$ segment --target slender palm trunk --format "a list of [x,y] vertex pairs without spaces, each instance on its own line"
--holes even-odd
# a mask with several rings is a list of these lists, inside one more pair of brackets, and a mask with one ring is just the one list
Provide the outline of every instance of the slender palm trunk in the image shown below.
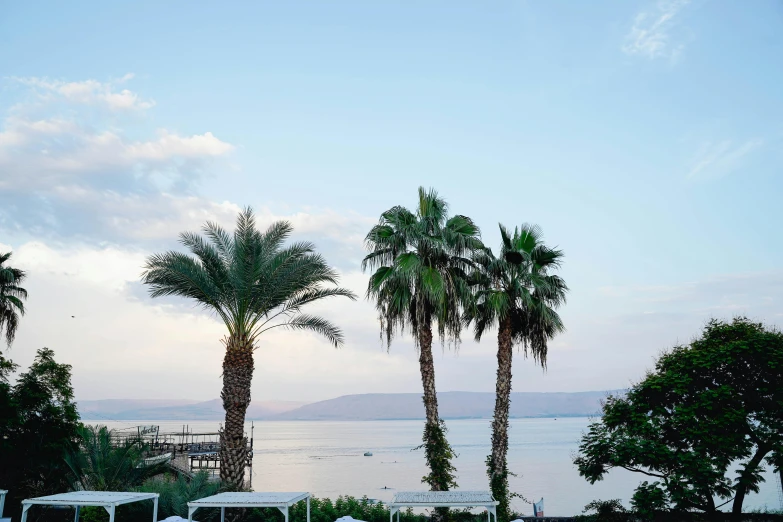
[[438,405],[435,382],[435,374],[433,357],[432,352],[432,339],[433,339],[431,326],[428,322],[419,328],[419,345],[420,351],[419,358],[420,370],[423,387],[423,400],[425,408],[426,422],[429,425],[439,425]]
[[509,507],[507,457],[508,445],[508,426],[512,372],[512,365],[513,351],[511,318],[509,317],[500,321],[498,333],[498,350],[497,354],[498,364],[496,383],[496,400],[492,428],[492,451],[489,462],[490,470],[490,482],[494,497],[500,503],[497,510],[499,522],[506,522],[509,515],[508,511]]
[[[425,459],[431,471],[423,480],[429,484],[432,491],[448,491],[451,485],[455,486],[453,474],[454,469],[450,461],[452,456],[452,450],[445,437],[445,429],[439,417],[435,381],[434,363],[432,353],[432,331],[429,319],[420,326],[418,334],[420,355],[419,359],[423,388],[423,400],[425,408],[425,426],[423,439],[425,452]],[[449,520],[449,508],[437,508],[432,516],[432,522],[443,522]]]
[[251,399],[251,384],[254,366],[253,357],[253,344],[246,336],[238,335],[231,335],[226,344],[226,352],[223,364],[223,388],[221,394],[225,411],[225,425],[221,434],[220,457],[220,477],[224,485],[233,488],[242,488],[244,484],[244,474],[248,459],[247,440],[244,433],[245,415]]

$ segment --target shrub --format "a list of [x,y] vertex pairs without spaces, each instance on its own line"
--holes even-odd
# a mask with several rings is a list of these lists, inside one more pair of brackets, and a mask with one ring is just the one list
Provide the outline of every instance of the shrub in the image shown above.
[[[188,502],[216,494],[221,490],[220,482],[213,480],[208,472],[202,471],[194,474],[190,481],[180,473],[176,478],[166,476],[149,479],[140,487],[139,491],[159,494],[158,518],[162,520],[171,516],[179,516],[187,519],[188,513]],[[202,509],[197,512],[199,522],[215,519],[215,510]]]

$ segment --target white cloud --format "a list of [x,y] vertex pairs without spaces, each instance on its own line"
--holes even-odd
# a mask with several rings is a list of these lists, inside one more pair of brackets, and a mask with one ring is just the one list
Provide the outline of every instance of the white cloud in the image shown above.
[[693,159],[691,167],[687,175],[688,179],[701,178],[714,178],[728,174],[737,169],[741,164],[741,160],[764,145],[764,140],[757,138],[753,138],[740,143],[729,140],[724,140],[720,142],[704,142]]
[[[241,205],[229,201],[215,201],[197,195],[197,182],[228,155],[235,147],[210,133],[182,135],[161,128],[155,136],[129,139],[116,118],[111,118],[112,126],[96,122],[88,126],[80,120],[79,98],[99,91],[93,81],[63,83],[27,80],[29,84],[64,98],[68,109],[62,115],[40,114],[40,106],[17,106],[6,117],[0,130],[0,227],[41,238],[64,238],[137,245],[142,248],[170,246],[181,231],[199,231],[206,221],[214,221],[232,230]],[[363,253],[361,241],[375,219],[348,212],[338,212],[321,208],[305,208],[283,213],[255,204],[258,224],[261,228],[281,219],[291,221],[296,238],[313,241],[330,262],[342,267],[356,267]]]
[[663,0],[657,2],[653,11],[643,11],[637,14],[632,27],[626,38],[622,49],[626,54],[644,56],[651,59],[662,58],[676,59],[682,51],[684,45],[673,42],[672,31],[676,24],[676,18],[682,9],[689,4],[690,0]]
[[118,80],[111,82],[101,82],[91,79],[83,81],[68,82],[35,77],[17,78],[18,82],[36,89],[40,96],[45,99],[57,97],[69,102],[82,104],[97,105],[102,105],[114,110],[145,110],[154,106],[154,101],[143,100],[135,93],[127,89],[116,90],[116,86],[133,78],[133,74],[127,74]]
[[187,161],[195,162],[190,171],[198,171],[205,161],[224,156],[233,150],[234,146],[219,139],[209,132],[188,136],[181,136],[161,129],[155,139],[131,140],[112,130],[100,130],[81,125],[76,121],[57,117],[43,120],[31,120],[17,116],[6,118],[0,137],[0,190],[55,188],[83,182],[85,175],[116,175],[129,181],[139,177],[139,171],[165,170],[170,174],[176,170],[176,177],[189,177],[176,162]]
[[[80,82],[62,82],[28,78],[22,82],[48,101],[60,103],[25,103],[14,106],[1,122],[0,131],[0,226],[34,235],[51,232],[92,237],[100,241],[114,240],[121,236],[133,239],[175,237],[179,229],[168,228],[179,226],[187,216],[211,219],[216,216],[236,214],[236,205],[214,203],[193,196],[195,184],[233,151],[235,147],[209,132],[185,135],[161,128],[155,136],[132,138],[127,136],[133,133],[122,128],[124,120],[118,116],[95,120],[85,116],[83,104],[100,103],[120,107],[131,99],[121,92],[115,97],[111,86],[131,79],[129,74],[117,81],[105,84],[91,80]],[[141,103],[133,102],[133,107],[142,108]]]

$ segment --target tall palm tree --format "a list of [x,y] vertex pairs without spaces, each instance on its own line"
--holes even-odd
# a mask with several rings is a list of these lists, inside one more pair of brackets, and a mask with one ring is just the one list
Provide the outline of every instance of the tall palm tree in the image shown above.
[[275,222],[264,233],[257,231],[252,210],[248,208],[239,214],[233,236],[215,223],[207,223],[203,228],[204,237],[194,233],[182,233],[179,240],[193,255],[172,251],[148,257],[142,279],[143,283],[150,285],[150,295],[154,297],[174,295],[190,298],[218,316],[226,325],[229,333],[223,341],[226,349],[223,364],[223,387],[221,395],[225,412],[225,425],[222,433],[220,451],[220,477],[230,487],[243,487],[245,466],[249,458],[244,430],[245,414],[250,403],[255,344],[260,335],[274,328],[282,327],[294,330],[308,330],[322,335],[338,348],[343,342],[343,335],[340,329],[325,319],[302,313],[302,307],[329,297],[342,296],[353,300],[357,297],[348,290],[337,287],[323,287],[325,283],[337,285],[338,275],[308,241],[283,246],[293,227],[286,221]]
[[25,309],[23,301],[27,298],[27,292],[23,287],[19,286],[26,276],[24,271],[5,265],[5,264],[11,257],[13,253],[9,252],[4,254],[0,254],[0,335],[4,329],[7,346],[10,348],[15,336],[18,327],[19,317],[24,315]]
[[362,262],[362,270],[374,269],[368,284],[367,297],[375,301],[379,316],[382,334],[388,348],[396,331],[403,332],[406,327],[411,331],[418,351],[426,418],[423,445],[431,473],[424,479],[434,491],[447,490],[455,485],[451,460],[453,453],[445,437],[444,423],[439,419],[432,351],[432,324],[436,323],[441,341],[458,342],[461,329],[461,305],[471,293],[465,276],[472,268],[471,253],[483,247],[478,228],[469,217],[458,215],[448,218],[446,202],[432,189],[419,188],[418,208],[413,212],[401,206],[395,206],[382,214],[379,223],[370,230],[365,240],[369,253]]
[[507,454],[508,448],[508,424],[511,389],[513,346],[521,346],[525,354],[531,353],[535,362],[546,368],[548,340],[564,330],[564,326],[555,309],[565,302],[567,287],[564,281],[551,272],[559,267],[563,256],[561,251],[547,247],[543,242],[540,227],[526,224],[510,233],[503,225],[499,225],[502,240],[499,256],[495,257],[490,248],[478,253],[474,259],[479,268],[476,273],[478,285],[473,306],[467,308],[465,318],[467,323],[473,323],[477,342],[490,328],[498,327],[496,401],[492,426],[492,451],[487,460],[489,477],[495,499],[499,501],[498,520],[506,522],[509,516],[509,503]]

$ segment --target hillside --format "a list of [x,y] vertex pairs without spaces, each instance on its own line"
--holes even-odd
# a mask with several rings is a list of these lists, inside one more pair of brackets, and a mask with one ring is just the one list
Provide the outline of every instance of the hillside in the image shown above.
[[[371,394],[349,395],[305,405],[293,410],[274,416],[274,420],[379,420],[402,419],[424,419],[424,411],[420,393],[408,394]],[[574,393],[541,393],[521,392],[511,393],[510,417],[528,417],[587,416],[597,414],[600,410],[600,402],[610,391],[594,391]],[[491,418],[494,407],[495,394],[487,392],[444,392],[438,394],[440,416],[445,419],[476,418]]]
[[[424,412],[420,393],[402,393],[398,394],[370,394],[348,395],[308,404],[290,401],[253,401],[247,413],[247,420],[367,420],[424,419]],[[221,400],[215,399],[210,401],[118,400],[78,401],[80,415],[86,420],[222,420],[224,415]],[[600,402],[610,391],[593,391],[573,393],[544,393],[522,392],[512,393],[510,413],[511,418],[585,416],[597,414],[600,410]],[[494,408],[495,394],[488,392],[444,392],[438,394],[440,414],[445,419],[490,418]]]
[[[208,401],[200,402],[192,401],[108,400],[86,401],[78,401],[79,415],[86,420],[222,420],[224,416],[222,402],[219,398]],[[253,401],[250,406],[247,413],[247,420],[258,420],[267,419],[283,412],[295,409],[305,404],[301,402],[287,401]]]

